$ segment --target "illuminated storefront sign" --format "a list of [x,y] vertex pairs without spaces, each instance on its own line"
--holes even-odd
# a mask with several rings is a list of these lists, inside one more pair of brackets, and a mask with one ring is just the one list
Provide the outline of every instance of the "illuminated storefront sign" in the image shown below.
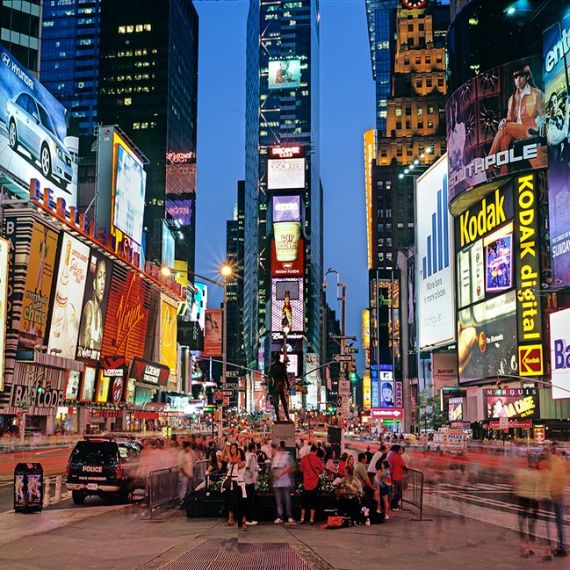
[[167,367],[138,358],[134,358],[129,374],[129,378],[139,382],[157,386],[166,386],[170,375],[170,371]]
[[403,420],[404,410],[399,408],[383,409],[378,409],[372,408],[370,414],[371,417],[375,419],[392,420]]
[[538,240],[538,218],[536,184],[535,178],[533,174],[517,177],[516,184],[517,191],[516,202],[516,248],[518,260],[517,269],[517,324],[519,343],[519,372],[521,376],[543,375],[542,322],[541,303],[536,291],[540,286],[540,270]]
[[484,394],[486,403],[485,414],[486,419],[499,419],[503,417],[510,419],[518,419],[539,417],[539,401],[538,390],[535,388],[507,388],[503,389],[484,389]]
[[559,399],[570,398],[570,308],[550,314],[550,343],[552,386],[552,399]]

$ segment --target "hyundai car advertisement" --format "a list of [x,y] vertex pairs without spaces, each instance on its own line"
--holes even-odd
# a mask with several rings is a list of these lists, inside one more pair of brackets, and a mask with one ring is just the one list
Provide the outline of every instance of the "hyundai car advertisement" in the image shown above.
[[38,179],[43,187],[53,188],[55,198],[63,198],[68,206],[76,206],[77,180],[77,164],[78,138],[69,136],[67,122],[68,116],[65,109],[7,50],[0,46],[0,170],[4,170],[14,183],[26,191],[32,178]]

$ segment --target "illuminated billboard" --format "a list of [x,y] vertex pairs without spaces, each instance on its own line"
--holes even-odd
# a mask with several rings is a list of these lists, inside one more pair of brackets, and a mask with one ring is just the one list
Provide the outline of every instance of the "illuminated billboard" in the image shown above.
[[160,304],[161,308],[160,313],[160,351],[159,362],[170,369],[171,378],[175,380],[177,371],[177,304],[164,295],[161,295],[161,299]]
[[570,209],[570,146],[568,142],[570,103],[568,99],[570,92],[569,74],[570,70],[570,60],[564,47],[567,43],[570,32],[570,14],[567,14],[561,21],[545,31],[543,35],[544,77],[545,101],[547,110],[546,121],[546,135],[548,146],[548,180],[549,226],[553,276],[564,284],[570,283],[570,217],[568,213]]
[[121,136],[116,131],[114,135],[113,214],[112,222],[114,227],[124,233],[137,244],[141,244],[142,240],[146,179],[146,173],[142,163]]
[[278,60],[273,60],[268,62],[268,88],[271,90],[296,88],[300,86],[301,82],[301,60],[297,58],[296,59]]
[[276,260],[279,262],[295,262],[298,256],[298,248],[301,235],[301,222],[279,222],[273,224],[275,250]]
[[[295,279],[272,279],[271,307],[272,311],[271,316],[271,330],[277,332],[281,332],[283,323],[284,316],[287,316],[289,323],[291,332],[302,332],[304,329],[304,301],[303,278]],[[287,305],[290,304],[290,310]]]
[[418,283],[419,347],[435,346],[453,341],[455,337],[454,311],[455,313],[453,270],[453,219],[448,210],[448,181],[447,156],[443,155],[424,175],[418,178],[416,186],[416,236],[418,264]]
[[550,314],[550,355],[552,383],[552,399],[566,399],[570,398],[570,309],[566,309]]
[[206,314],[204,344],[204,350],[203,354],[206,356],[220,356],[223,352],[223,348],[222,344],[223,340],[223,310],[219,309],[207,309]]
[[484,280],[485,282],[484,271],[483,239],[481,239],[457,253],[457,307],[461,308],[484,299],[485,293]]
[[92,251],[89,264],[84,297],[77,353],[77,357],[96,360],[100,358],[103,339],[104,325],[112,268],[112,263],[108,258],[101,254]]
[[513,287],[513,225],[510,223],[502,228],[486,236],[483,241],[485,266],[485,289],[486,293],[495,293],[505,291]]
[[301,222],[301,195],[290,196],[280,195],[276,195],[272,197],[272,206],[273,222]]
[[498,419],[502,418],[515,419],[519,419],[540,417],[539,410],[539,397],[537,388],[507,388],[503,389],[484,389],[485,404],[485,419]]
[[96,368],[90,367],[85,367],[81,386],[80,397],[80,401],[85,402],[89,402],[93,401],[95,389],[96,373]]
[[170,151],[166,153],[166,196],[175,196],[194,194],[196,187],[196,153],[192,150],[186,151]]
[[481,302],[459,311],[458,316],[458,374],[460,382],[465,382],[506,375],[518,375],[517,339],[516,328],[516,294],[514,290]]
[[[277,258],[276,245],[273,239],[271,243],[271,271],[272,277],[301,277],[304,273],[304,241],[302,238],[297,241],[297,251],[294,259],[279,261]],[[282,243],[281,256],[283,258],[283,249],[285,249]],[[293,257],[293,255],[285,257]]]
[[19,345],[23,348],[32,349],[37,345],[43,345],[46,333],[52,284],[55,268],[55,263],[58,241],[58,234],[39,222],[34,222],[30,246],[30,250],[26,274],[20,321],[20,332]]
[[363,409],[369,409],[372,403],[371,396],[371,391],[372,387],[371,384],[371,380],[370,369],[365,369],[363,372],[362,384],[363,400]]
[[0,169],[5,170],[10,178],[25,191],[29,186],[30,179],[34,178],[39,179],[41,186],[53,189],[54,199],[63,198],[68,206],[76,206],[77,184],[77,163],[78,139],[68,135],[68,119],[66,110],[12,54],[0,45],[0,124],[2,125],[0,139]]
[[194,200],[191,198],[175,198],[167,197],[165,201],[165,209],[167,214],[179,225],[185,227],[191,226],[192,220],[192,214],[194,206]]
[[49,336],[48,349],[57,353],[62,358],[75,359],[79,330],[83,298],[89,261],[90,248],[65,232],[62,237],[57,278]]
[[194,291],[192,294],[190,310],[190,320],[193,322],[198,322],[203,332],[205,328],[205,312],[207,305],[208,290],[205,284],[198,282],[193,283]]
[[305,158],[285,158],[273,159],[269,158],[267,162],[267,190],[274,190],[305,189]]
[[161,253],[162,265],[169,268],[174,268],[175,264],[175,241],[172,233],[168,227],[167,223],[162,219],[161,226],[161,241],[162,249]]
[[540,57],[530,57],[505,64],[481,73],[463,85],[453,93],[446,104],[447,146],[449,161],[449,198],[452,202],[459,194],[469,190],[474,186],[488,182],[495,178],[526,170],[547,167],[546,141],[540,130],[545,118]]
[[5,350],[6,333],[7,325],[8,282],[10,253],[10,242],[0,237],[0,392],[4,387]]
[[65,393],[65,400],[76,401],[79,396],[79,391],[81,375],[80,371],[76,370],[69,370],[68,373],[66,386]]

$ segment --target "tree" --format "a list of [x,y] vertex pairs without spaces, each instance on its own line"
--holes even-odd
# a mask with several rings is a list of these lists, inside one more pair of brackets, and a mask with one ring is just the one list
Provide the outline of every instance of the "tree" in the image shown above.
[[420,395],[418,406],[417,414],[420,430],[436,430],[440,427],[448,422],[446,415],[441,410],[439,399],[430,394],[424,390]]

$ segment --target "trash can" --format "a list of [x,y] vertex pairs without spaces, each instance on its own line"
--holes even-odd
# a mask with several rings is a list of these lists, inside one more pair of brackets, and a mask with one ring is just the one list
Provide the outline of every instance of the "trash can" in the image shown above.
[[43,469],[40,463],[18,463],[14,471],[14,508],[15,512],[26,512],[41,511],[43,507]]

